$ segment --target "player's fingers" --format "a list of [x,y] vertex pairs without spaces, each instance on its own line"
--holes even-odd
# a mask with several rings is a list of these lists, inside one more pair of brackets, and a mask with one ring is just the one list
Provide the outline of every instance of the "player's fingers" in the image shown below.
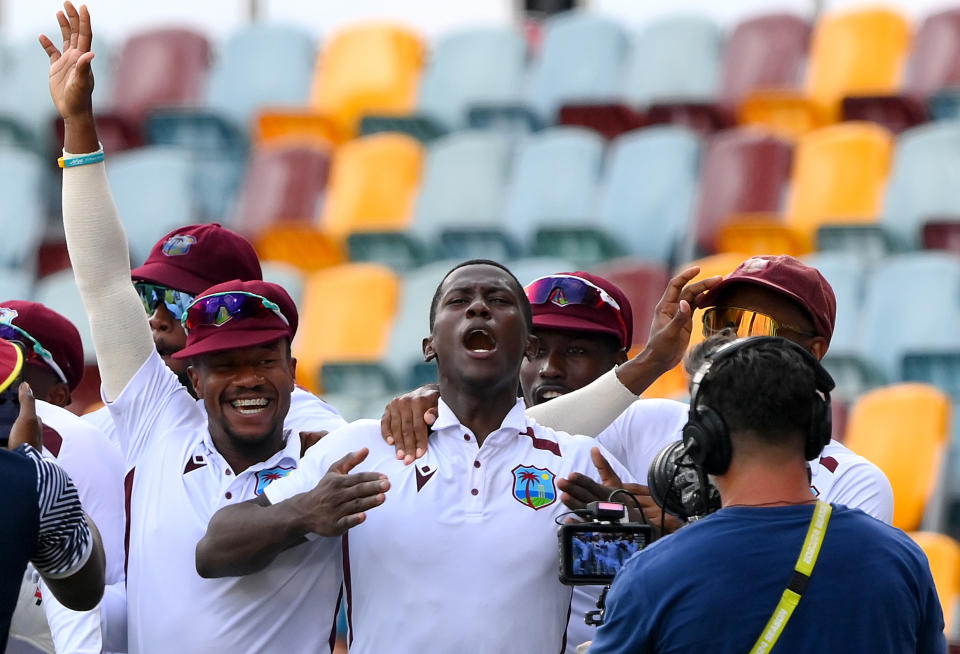
[[414,421],[415,441],[415,458],[419,458],[425,454],[428,446],[429,426],[425,421]]
[[30,386],[27,382],[21,382],[18,388],[18,399],[20,407],[19,417],[25,420],[37,420],[35,400],[34,395]]
[[416,418],[415,410],[411,407],[405,406],[401,414],[401,421],[400,446],[398,450],[398,455],[402,449],[404,463],[408,465],[413,462],[416,448],[416,437],[414,425]]
[[95,55],[91,52],[85,52],[77,61],[76,66],[78,74],[85,75],[89,72],[91,63]]
[[700,272],[699,266],[692,266],[682,271],[673,277],[668,284],[667,288],[664,293],[662,300],[669,302],[676,302],[685,286]]
[[79,37],[79,14],[73,4],[69,0],[63,4],[69,22],[70,30],[70,48],[77,48]]
[[599,474],[602,485],[612,488],[618,488],[622,487],[622,482],[607,460],[600,451],[598,447],[593,447],[591,450],[591,458]]
[[41,34],[39,37],[39,42],[48,56],[51,64],[59,60],[61,54],[59,50],[46,35]]
[[595,501],[605,501],[607,495],[598,484],[588,477],[574,472],[571,476],[566,479],[566,483],[559,486],[561,489],[580,501],[584,503]]
[[92,42],[92,30],[89,12],[85,4],[79,8],[79,21],[78,48],[83,52],[89,52]]
[[632,494],[636,496],[650,496],[650,492],[648,487],[640,484],[632,483],[625,483],[622,487],[626,490]]
[[365,521],[365,513],[359,513],[341,517],[336,523],[337,532],[341,534],[358,525]]
[[[583,501],[568,493],[564,492],[560,495],[561,501],[565,506],[574,511],[584,509],[586,505]],[[576,522],[571,517],[570,522]]]
[[[344,501],[351,501],[360,498],[378,495],[386,492],[389,488],[390,484],[386,477],[382,476],[377,476],[377,473],[367,473],[363,474],[351,475],[347,477],[352,483],[348,487],[344,489],[343,495]],[[368,475],[373,476],[372,480]],[[357,477],[354,481],[353,477]]]
[[424,412],[424,422],[429,426],[433,425],[437,419],[438,415],[438,411],[436,407],[433,407]]
[[62,49],[65,50],[70,46],[70,26],[69,21],[66,15],[63,11],[58,11],[56,16],[63,40]]
[[690,302],[699,295],[706,292],[722,280],[722,275],[716,275],[711,277],[691,283],[685,286],[680,294],[679,299],[684,299]]
[[329,471],[346,475],[350,470],[365,459],[369,452],[368,448],[363,448],[357,451],[350,452],[330,466]]

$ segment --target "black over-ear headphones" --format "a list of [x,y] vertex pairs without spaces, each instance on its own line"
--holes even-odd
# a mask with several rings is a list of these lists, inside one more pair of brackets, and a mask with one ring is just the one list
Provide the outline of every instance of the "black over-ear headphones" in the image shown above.
[[832,436],[832,419],[830,393],[835,386],[834,380],[816,358],[800,345],[780,337],[760,336],[736,340],[721,346],[710,355],[695,375],[691,384],[691,397],[688,421],[682,431],[684,448],[696,464],[709,474],[724,474],[729,467],[732,455],[732,446],[727,427],[721,415],[709,406],[699,404],[699,393],[701,386],[708,379],[711,368],[720,362],[747,348],[773,344],[783,348],[791,348],[802,356],[814,372],[815,386],[818,392],[814,401],[809,433],[806,438],[804,455],[807,461],[817,458]]

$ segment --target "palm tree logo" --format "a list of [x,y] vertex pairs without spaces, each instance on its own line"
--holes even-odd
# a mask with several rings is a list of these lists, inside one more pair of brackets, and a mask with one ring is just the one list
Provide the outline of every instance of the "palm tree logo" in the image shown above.
[[537,510],[550,505],[556,501],[557,495],[554,482],[555,474],[547,469],[520,465],[513,469],[514,481],[514,496],[520,503]]

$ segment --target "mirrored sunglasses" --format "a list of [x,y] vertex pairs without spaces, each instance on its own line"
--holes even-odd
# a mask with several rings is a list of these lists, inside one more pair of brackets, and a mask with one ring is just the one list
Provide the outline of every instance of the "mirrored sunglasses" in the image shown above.
[[181,320],[185,330],[189,331],[201,326],[220,326],[235,318],[240,319],[276,315],[289,327],[289,322],[280,310],[277,304],[262,296],[247,292],[235,291],[214,294],[200,297],[193,301],[187,308]]

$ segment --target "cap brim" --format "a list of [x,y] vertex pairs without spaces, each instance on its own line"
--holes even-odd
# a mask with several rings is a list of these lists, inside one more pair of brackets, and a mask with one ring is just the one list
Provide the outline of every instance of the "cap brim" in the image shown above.
[[5,391],[20,375],[24,361],[22,351],[14,344],[8,341],[0,339],[0,392]]
[[535,328],[553,329],[567,331],[584,332],[594,334],[609,334],[622,344],[622,333],[618,330],[583,318],[572,316],[549,313],[541,315],[534,315],[533,324]]
[[235,330],[212,334],[196,343],[188,346],[172,355],[173,359],[186,359],[198,356],[242,348],[265,345],[283,339],[292,338],[288,329],[258,329],[256,330]]
[[805,302],[794,292],[778,284],[765,280],[746,277],[729,277],[724,279],[706,293],[702,302],[698,303],[697,308],[705,308],[712,307],[717,305],[717,299],[722,291],[731,286],[737,284],[748,284],[767,288],[787,296],[791,298],[803,308],[805,312],[809,313]]
[[188,293],[196,296],[215,284],[211,280],[202,278],[194,274],[176,267],[154,262],[145,264],[131,271],[131,278],[136,281],[143,281]]

